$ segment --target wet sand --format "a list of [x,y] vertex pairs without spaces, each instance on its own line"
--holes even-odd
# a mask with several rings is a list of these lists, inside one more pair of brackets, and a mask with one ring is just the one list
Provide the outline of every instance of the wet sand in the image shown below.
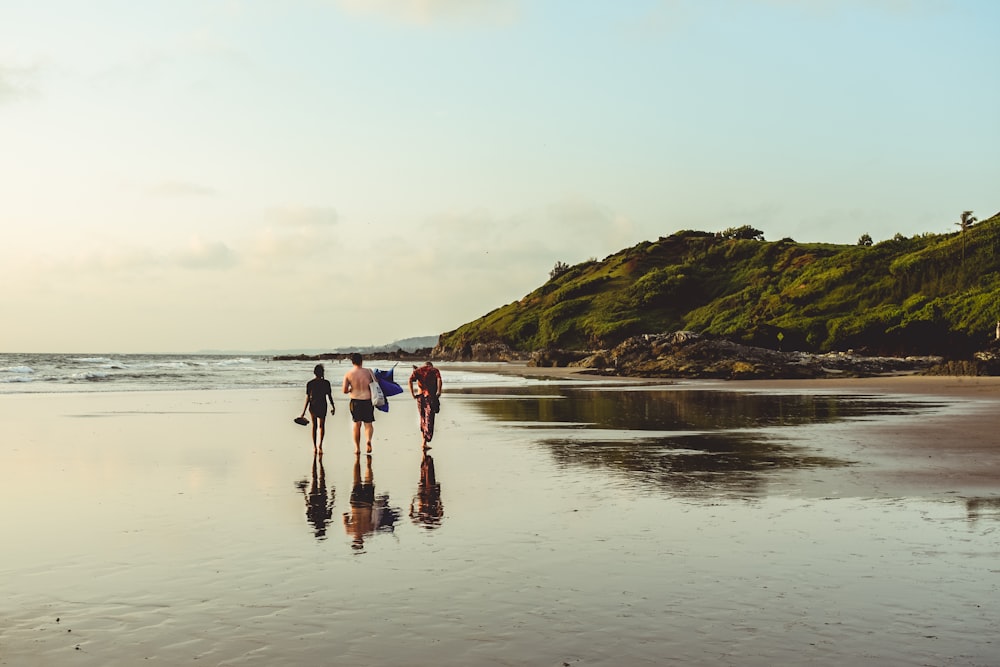
[[[739,381],[631,379],[636,382],[660,385],[665,382],[680,387],[753,392],[799,392],[888,396],[915,396],[930,399],[939,398],[955,404],[953,410],[922,415],[917,419],[886,420],[852,432],[857,450],[864,450],[862,457],[882,462],[882,484],[892,479],[892,492],[899,495],[929,495],[942,492],[974,494],[983,489],[1000,493],[1000,377],[894,375],[865,378],[827,378],[815,380],[755,380]],[[621,382],[629,379],[592,375],[574,368],[533,368],[521,363],[494,363],[475,366],[490,372],[541,378],[603,382]],[[865,486],[879,482],[866,478],[858,492],[863,494]]]
[[[0,497],[4,542],[0,565],[0,665],[260,664],[443,665],[1000,665],[996,625],[1000,579],[1000,479],[996,441],[1000,385],[991,378],[906,378],[809,382],[695,383],[684,387],[763,392],[823,392],[912,396],[936,406],[925,413],[785,428],[782,435],[855,464],[762,474],[763,490],[745,498],[709,488],[696,495],[642,482],[620,469],[559,458],[547,442],[550,427],[495,423],[474,396],[446,395],[431,453],[435,479],[428,489],[412,401],[394,398],[388,415],[378,414],[372,460],[354,456],[345,402],[330,423],[325,457],[315,465],[307,429],[291,423],[302,407],[298,389],[0,396]],[[538,369],[540,377],[577,377],[557,369]]]

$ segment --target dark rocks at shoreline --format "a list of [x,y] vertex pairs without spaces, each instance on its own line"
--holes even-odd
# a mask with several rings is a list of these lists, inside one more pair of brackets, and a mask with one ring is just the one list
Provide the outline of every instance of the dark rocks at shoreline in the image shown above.
[[495,362],[502,362],[523,361],[527,358],[524,354],[514,351],[504,343],[496,342],[488,343],[468,343],[457,350],[443,347],[439,345],[432,350],[430,358],[435,360],[452,361]]
[[809,379],[829,377],[867,377],[883,375],[920,375],[981,376],[1000,375],[1000,341],[996,341],[969,360],[947,360],[939,356],[909,356],[905,357],[871,356],[848,351],[818,354],[798,351],[783,351],[745,345],[722,339],[707,338],[691,331],[678,331],[670,333],[648,334],[631,337],[612,349],[592,351],[549,349],[535,351],[529,354],[515,351],[502,342],[468,343],[459,349],[439,347],[391,358],[478,362],[526,362],[529,367],[569,367],[609,376],[723,379]]
[[[433,358],[460,361],[526,361],[531,367],[571,367],[611,376],[731,379],[807,379],[827,377],[860,377],[893,374],[971,374],[985,374],[986,363],[958,366],[937,356],[877,357],[856,354],[850,351],[819,354],[794,351],[788,352],[744,345],[726,340],[705,338],[694,332],[678,331],[673,333],[649,334],[631,337],[611,350],[586,351],[564,350],[538,350],[526,356],[511,350],[502,343],[472,344],[458,351],[435,348]],[[1000,371],[1000,349],[994,366]]]
[[725,340],[708,339],[692,332],[680,331],[674,333],[637,336],[630,338],[609,352],[597,354],[593,357],[603,357],[607,367],[604,372],[627,376],[731,379],[807,379],[827,377],[860,377],[890,374],[912,374],[923,373],[942,364],[942,358],[934,356],[906,357],[874,357],[855,354],[849,351],[818,354],[794,351],[788,352],[744,345]]
[[[382,360],[413,361],[422,361],[432,358],[432,351],[430,347],[409,352],[399,349],[393,351],[371,352],[364,353],[365,358],[376,358]],[[312,361],[341,360],[349,359],[350,352],[331,352],[314,355],[299,354],[295,355],[281,355],[273,357],[273,361]]]

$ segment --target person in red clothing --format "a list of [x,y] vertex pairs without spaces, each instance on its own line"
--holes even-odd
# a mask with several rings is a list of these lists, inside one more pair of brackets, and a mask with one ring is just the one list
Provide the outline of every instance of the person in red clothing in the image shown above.
[[428,449],[433,436],[435,416],[440,409],[440,396],[442,389],[442,378],[438,369],[433,366],[432,362],[428,361],[421,367],[415,367],[409,378],[409,386],[411,394],[417,401],[422,439],[422,449]]

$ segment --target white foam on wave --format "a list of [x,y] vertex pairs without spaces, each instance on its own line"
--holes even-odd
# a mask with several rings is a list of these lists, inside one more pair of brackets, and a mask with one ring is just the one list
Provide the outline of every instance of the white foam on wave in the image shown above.
[[190,365],[184,361],[171,361],[169,362],[158,362],[149,364],[150,367],[155,368],[184,369],[185,369]]
[[79,358],[72,358],[71,361],[85,363],[91,363],[108,364],[119,363],[113,359],[105,357],[81,357]]
[[0,372],[5,373],[15,373],[23,375],[28,374],[32,374],[36,372],[33,368],[26,366],[9,366],[11,367],[0,368]]
[[255,359],[245,358],[237,358],[233,359],[228,359],[222,360],[215,362],[215,366],[230,366],[251,364],[255,363]]
[[71,374],[70,378],[78,380],[97,380],[109,377],[111,374],[100,371],[88,371],[86,372]]

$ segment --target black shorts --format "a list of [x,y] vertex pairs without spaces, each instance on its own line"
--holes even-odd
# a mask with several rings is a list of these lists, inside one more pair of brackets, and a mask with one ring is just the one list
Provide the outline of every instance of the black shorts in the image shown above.
[[374,414],[374,407],[370,399],[350,399],[350,411],[354,422],[358,422],[371,423],[375,421]]

